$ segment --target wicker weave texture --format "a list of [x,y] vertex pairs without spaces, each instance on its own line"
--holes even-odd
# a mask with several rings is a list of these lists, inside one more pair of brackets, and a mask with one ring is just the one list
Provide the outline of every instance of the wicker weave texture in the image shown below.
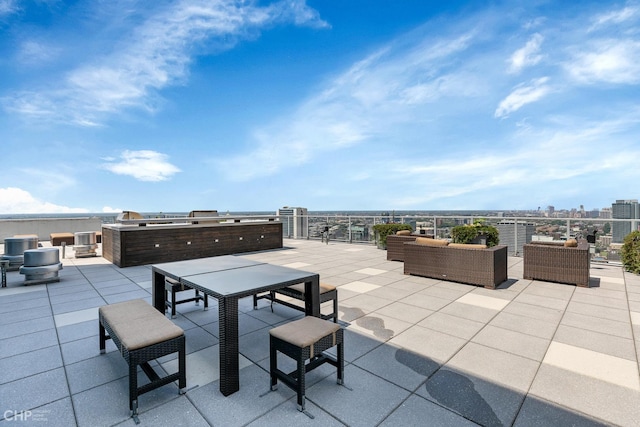
[[500,245],[485,249],[474,249],[426,246],[412,242],[404,243],[404,273],[421,276],[482,286],[492,289],[507,280],[507,246]]
[[533,243],[524,245],[523,249],[524,265],[523,277],[526,279],[534,279],[562,283],[573,284],[584,287],[589,287],[590,254],[589,249],[589,244],[582,240],[577,247],[565,247],[561,245],[537,244]]
[[[342,385],[344,377],[344,340],[343,329],[339,328],[336,332],[318,339],[313,345],[306,347],[299,347],[286,341],[270,335],[270,367],[271,387],[273,391],[279,380],[296,392],[298,408],[304,412],[305,406],[306,374],[324,363],[328,363],[337,368],[337,383]],[[287,374],[278,368],[278,361],[277,352],[283,353],[296,361],[296,369]],[[336,346],[336,357],[324,352]],[[310,363],[304,363],[309,359]]]
[[403,244],[406,242],[413,242],[419,236],[411,235],[388,235],[387,238],[387,260],[394,261],[404,261],[404,249]]
[[[101,354],[106,350],[106,340],[111,339],[129,366],[129,409],[137,416],[138,399],[140,395],[177,380],[181,394],[186,388],[186,341],[184,333],[177,337],[131,351],[125,347],[103,314],[99,311],[99,343]],[[176,352],[178,353],[178,371],[160,378],[148,362]],[[152,382],[139,386],[137,379],[137,369],[139,365]]]

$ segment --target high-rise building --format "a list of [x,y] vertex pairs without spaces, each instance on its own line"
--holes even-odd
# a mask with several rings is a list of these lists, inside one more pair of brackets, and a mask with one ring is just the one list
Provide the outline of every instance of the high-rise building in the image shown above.
[[[616,202],[612,204],[612,219],[640,219],[640,206],[637,199],[631,200],[616,200]],[[624,239],[632,230],[632,221],[614,221],[612,225],[612,243],[622,243]]]
[[306,208],[296,207],[284,207],[277,210],[277,215],[283,224],[283,236],[291,238],[304,238],[308,237],[308,229],[309,225],[308,212]]
[[508,249],[507,250],[509,255],[523,254],[523,245],[532,241],[532,237],[535,231],[535,226],[530,223],[518,222],[516,226],[515,221],[502,221],[497,224],[497,228],[499,232],[499,237],[500,245],[507,245]]

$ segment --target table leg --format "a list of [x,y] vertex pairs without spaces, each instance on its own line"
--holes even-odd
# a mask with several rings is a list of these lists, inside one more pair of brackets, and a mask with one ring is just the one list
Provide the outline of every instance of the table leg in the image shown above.
[[310,316],[320,317],[320,303],[319,280],[319,276],[315,276],[313,280],[305,283],[305,313],[307,316],[312,315]]
[[238,326],[238,298],[221,298],[219,301],[219,349],[220,371],[220,390],[223,395],[227,396],[239,390],[239,349]]
[[165,276],[162,274],[154,271],[152,274],[152,305],[159,311],[164,314],[165,312],[165,306],[166,302],[165,297]]

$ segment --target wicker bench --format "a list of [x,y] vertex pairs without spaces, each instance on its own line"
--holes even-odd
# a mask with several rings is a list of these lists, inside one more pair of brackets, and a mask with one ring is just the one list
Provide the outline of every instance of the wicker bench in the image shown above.
[[[185,339],[184,331],[168,319],[144,300],[133,300],[99,307],[100,352],[105,354],[106,340],[111,339],[115,344],[129,366],[129,403],[131,414],[137,425],[138,396],[162,386],[178,380],[179,393],[184,394],[186,387],[186,372]],[[178,352],[178,372],[161,377],[155,372],[148,362],[161,357]],[[140,366],[151,382],[138,387],[137,378],[137,366]]]
[[589,287],[590,267],[590,245],[585,241],[580,241],[576,247],[565,247],[563,243],[543,242],[528,243],[523,246],[523,278],[562,283],[573,284],[583,287]]
[[[268,299],[271,303],[271,309],[273,313],[273,303],[275,302],[302,312],[306,311],[305,306],[297,305],[282,299],[277,298],[277,293],[300,301],[306,301],[305,296],[305,284],[302,283],[279,289],[260,295],[253,295],[254,310],[258,308],[256,303],[260,299]],[[332,312],[328,314],[321,314],[321,318],[325,320],[332,319],[334,323],[338,323],[338,304],[337,289],[335,286],[323,283],[320,283],[320,304],[331,301],[332,303]]]
[[447,246],[430,246],[408,241],[404,246],[404,274],[408,274],[482,286],[493,290],[507,279],[507,246],[502,245],[481,249]]
[[[183,303],[195,301],[195,305],[199,305],[199,301],[204,301],[204,311],[208,310],[208,296],[205,294],[201,296],[199,291],[195,289],[195,296],[191,298],[186,298],[181,300],[177,300],[176,293],[188,290],[193,290],[193,289],[174,279],[165,276],[165,307],[171,310],[171,318],[176,318],[176,306]],[[171,294],[171,299],[169,299],[169,294]]]
[[[337,384],[343,384],[344,361],[343,330],[339,325],[313,316],[308,316],[296,321],[290,322],[270,330],[270,368],[271,390],[277,389],[278,379],[297,393],[297,404],[300,411],[305,412],[305,374],[310,371],[325,363],[329,363],[337,368]],[[296,361],[296,369],[287,374],[278,368],[277,359],[277,352],[281,352]],[[336,357],[323,352],[337,346]],[[306,360],[311,360],[307,365]]]

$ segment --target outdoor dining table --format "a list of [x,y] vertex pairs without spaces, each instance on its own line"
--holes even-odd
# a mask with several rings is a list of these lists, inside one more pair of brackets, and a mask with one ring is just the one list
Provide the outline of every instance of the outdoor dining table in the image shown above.
[[219,307],[220,392],[227,396],[239,390],[239,367],[238,300],[244,297],[305,282],[305,314],[320,317],[319,274],[260,262],[236,256],[229,255],[215,257],[158,264],[152,266],[152,303],[155,308],[164,313],[165,307],[165,277],[169,277],[189,287],[197,290],[217,299]]

